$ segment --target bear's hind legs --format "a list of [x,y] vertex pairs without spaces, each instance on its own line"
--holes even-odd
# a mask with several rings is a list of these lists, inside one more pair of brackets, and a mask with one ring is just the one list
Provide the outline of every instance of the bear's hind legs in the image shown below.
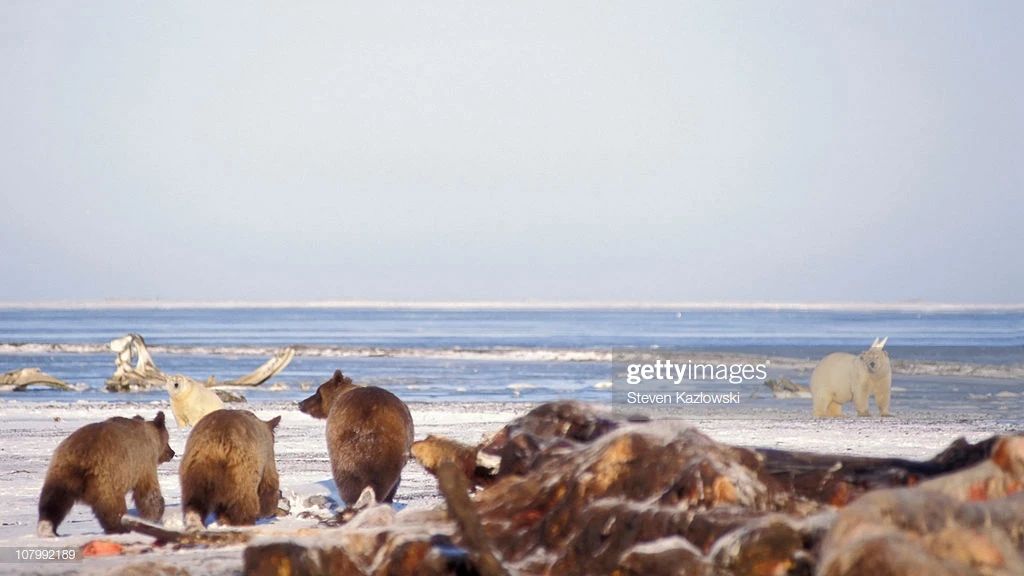
[[830,398],[823,394],[812,389],[812,414],[814,418],[821,418],[827,416],[831,402]]
[[224,507],[218,514],[218,523],[234,526],[245,526],[254,524],[258,517],[259,509],[259,505],[255,493],[248,496],[237,500]]
[[393,500],[398,490],[400,483],[400,477],[395,483],[392,489],[387,495],[381,502],[384,503],[389,504],[393,503]]
[[[339,471],[335,470],[334,475],[335,483],[338,488],[339,494],[346,506],[352,506],[357,502],[363,491],[367,487],[373,487],[371,479],[361,471],[355,470],[345,470]],[[377,498],[381,497],[375,488],[374,490]]]
[[868,400],[869,396],[867,390],[855,390],[853,396],[854,403],[858,417],[866,417],[870,416]]
[[183,521],[186,531],[194,531],[203,530],[205,527],[204,518],[204,514],[196,508],[188,508],[183,511]]
[[143,519],[154,522],[158,522],[162,519],[165,505],[156,476],[153,474],[143,476],[133,489],[133,500],[140,515]]
[[832,417],[842,417],[842,404],[832,401],[828,405],[826,412],[827,416]]
[[56,530],[70,511],[78,497],[65,487],[59,487],[49,484],[43,486],[38,508],[39,518],[37,526],[37,535],[41,537],[56,537]]
[[281,495],[278,478],[276,473],[265,473],[257,488],[259,504],[259,514],[263,517],[272,516],[276,514]]
[[880,415],[883,417],[892,417],[893,415],[890,411],[890,392],[887,390],[875,394],[875,402],[880,411]]
[[182,505],[183,522],[187,531],[201,530],[205,527],[205,520],[210,508],[204,498],[201,498],[194,494],[183,494]]
[[89,498],[87,493],[87,499],[91,505],[94,513],[105,532],[109,534],[120,533],[124,533],[128,531],[121,523],[121,519],[127,511],[127,507],[125,503],[124,494],[117,495],[109,494],[103,494],[93,498]]

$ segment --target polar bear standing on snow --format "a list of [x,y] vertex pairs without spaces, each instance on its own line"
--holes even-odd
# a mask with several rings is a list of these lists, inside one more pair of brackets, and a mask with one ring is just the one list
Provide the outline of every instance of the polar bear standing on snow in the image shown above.
[[883,349],[887,341],[887,337],[880,340],[876,338],[870,348],[857,356],[846,353],[832,353],[823,358],[813,371],[810,382],[814,417],[842,416],[842,405],[853,400],[858,416],[869,416],[868,402],[869,396],[873,395],[882,416],[891,416],[889,410],[891,390],[891,368],[888,356]]
[[203,417],[211,412],[224,408],[223,403],[216,393],[200,383],[183,376],[172,376],[167,381],[166,388],[170,396],[171,408],[179,427],[193,426]]

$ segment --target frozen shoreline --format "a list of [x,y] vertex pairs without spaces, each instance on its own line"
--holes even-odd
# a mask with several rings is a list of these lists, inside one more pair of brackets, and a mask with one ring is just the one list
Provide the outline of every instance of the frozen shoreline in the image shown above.
[[[292,345],[296,358],[401,358],[406,359],[533,362],[610,363],[618,360],[613,352],[606,349],[592,349],[506,346],[438,348],[420,347],[352,346],[327,345]],[[954,376],[1002,379],[1024,379],[1024,360],[1002,364],[975,362],[894,358],[892,362],[893,374],[900,375]],[[682,350],[676,353],[696,362],[723,363],[754,363],[765,362],[776,370],[810,372],[820,358],[757,354],[745,352]],[[160,356],[205,356],[239,358],[271,356],[280,351],[281,347],[253,345],[185,345],[147,345],[148,352]],[[0,343],[0,356],[110,355],[109,345],[105,343]],[[662,354],[666,352],[658,349],[630,349],[630,354]]]
[[[63,438],[82,425],[117,415],[153,417],[157,410],[170,410],[166,401],[128,402],[25,403],[13,399],[0,402],[4,441],[0,445],[0,498],[5,510],[0,531],[0,546],[78,546],[97,538],[110,538],[144,553],[88,560],[78,565],[2,565],[0,571],[19,573],[63,573],[69,570],[100,574],[120,564],[154,561],[183,567],[195,574],[224,574],[241,566],[241,547],[207,550],[177,551],[151,548],[151,539],[137,534],[105,537],[88,508],[78,504],[58,531],[64,536],[55,540],[35,537],[37,497],[52,451]],[[931,457],[961,435],[972,441],[1012,431],[1011,425],[989,416],[910,410],[901,412],[897,418],[846,418],[834,420],[812,420],[801,403],[769,412],[738,408],[694,416],[688,421],[717,441],[745,446],[922,459]],[[293,403],[269,401],[246,406],[263,418],[282,415],[275,446],[282,489],[292,506],[291,515],[258,525],[254,530],[269,534],[316,528],[317,518],[298,518],[300,511],[318,512],[304,504],[309,496],[328,495],[335,498],[323,436],[324,424],[296,411]],[[411,403],[418,439],[433,433],[474,444],[535,405],[523,403]],[[406,467],[397,497],[398,507],[427,508],[441,504],[434,479],[413,461]],[[159,469],[160,482],[167,505],[164,520],[169,527],[181,526],[177,467],[187,434],[172,425],[170,443],[179,456]]]

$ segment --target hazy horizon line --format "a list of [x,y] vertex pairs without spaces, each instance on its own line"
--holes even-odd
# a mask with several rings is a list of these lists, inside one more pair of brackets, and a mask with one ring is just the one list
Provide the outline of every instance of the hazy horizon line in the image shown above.
[[505,309],[520,310],[594,310],[601,309],[660,310],[795,310],[882,311],[1024,311],[1024,303],[1005,304],[989,303],[920,302],[864,302],[848,301],[818,302],[726,301],[629,301],[569,300],[563,301],[523,300],[310,300],[130,300],[99,300],[0,301],[0,310],[63,310],[166,309],[366,309],[493,310]]

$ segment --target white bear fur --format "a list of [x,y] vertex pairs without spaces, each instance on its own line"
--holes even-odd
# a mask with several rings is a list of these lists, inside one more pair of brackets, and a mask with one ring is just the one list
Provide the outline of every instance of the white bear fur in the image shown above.
[[810,384],[814,417],[842,416],[842,404],[853,402],[855,406],[858,416],[869,416],[869,396],[873,396],[882,416],[890,416],[891,378],[891,367],[887,353],[883,349],[887,338],[881,340],[876,339],[870,348],[859,355],[844,353],[832,353],[822,359],[812,373]]
[[165,385],[170,397],[171,408],[179,427],[193,426],[203,417],[209,413],[224,408],[223,403],[216,393],[209,389],[203,384],[185,377],[177,376],[172,376]]

